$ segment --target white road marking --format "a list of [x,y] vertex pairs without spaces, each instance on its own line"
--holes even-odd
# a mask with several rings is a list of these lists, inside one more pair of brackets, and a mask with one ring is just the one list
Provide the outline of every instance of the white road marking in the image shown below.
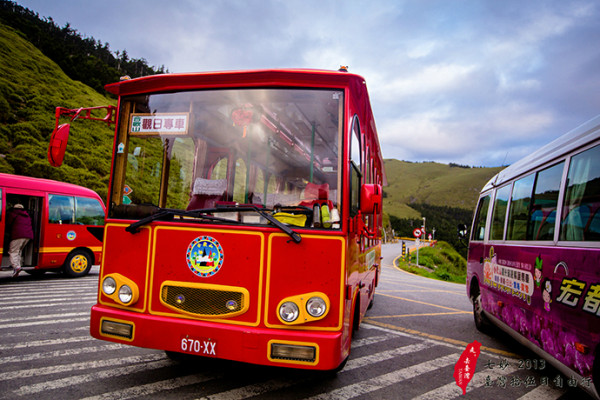
[[0,364],[16,363],[21,362],[28,361],[51,358],[62,357],[103,351],[121,349],[126,346],[119,344],[108,344],[99,346],[74,349],[70,349],[54,351],[24,355],[4,357],[0,358]]
[[160,381],[154,383],[136,386],[126,389],[105,393],[101,395],[85,398],[79,400],[122,400],[148,396],[162,391],[176,389],[180,387],[196,384],[219,378],[216,376],[190,375],[182,377]]
[[362,381],[311,397],[310,400],[344,400],[360,396],[417,376],[426,373],[448,366],[456,362],[459,356],[456,354],[451,354],[446,356],[424,362],[419,364],[404,368],[382,375]]
[[43,367],[0,373],[0,381],[32,377],[84,370],[88,371],[97,368],[110,367],[114,367],[127,364],[145,363],[165,359],[164,354],[155,354],[140,356],[120,357],[94,361],[88,361],[68,364],[54,365]]

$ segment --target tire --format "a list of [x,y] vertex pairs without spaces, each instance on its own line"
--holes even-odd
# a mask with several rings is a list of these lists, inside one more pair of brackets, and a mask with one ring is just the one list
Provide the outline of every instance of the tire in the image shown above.
[[373,307],[374,303],[374,294],[373,297],[370,302],[367,308],[369,310]]
[[472,298],[473,310],[474,321],[477,329],[481,332],[486,333],[488,332],[491,325],[489,321],[485,315],[481,303],[481,295],[478,291]]
[[[594,361],[592,369],[592,379],[594,387],[598,393],[600,389],[600,357],[596,356],[594,360]],[[595,353],[594,354],[598,355],[598,348],[597,348]]]
[[92,258],[88,252],[84,250],[75,250],[70,253],[65,262],[63,266],[63,271],[67,276],[72,277],[80,277],[84,276],[88,274],[92,266],[93,262]]

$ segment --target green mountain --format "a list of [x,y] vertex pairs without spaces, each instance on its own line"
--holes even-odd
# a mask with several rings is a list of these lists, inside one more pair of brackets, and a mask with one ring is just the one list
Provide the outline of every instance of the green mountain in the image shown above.
[[425,218],[427,237],[431,234],[434,239],[450,243],[462,256],[466,257],[465,243],[458,238],[457,227],[461,224],[470,225],[473,212],[481,189],[486,182],[504,167],[486,168],[467,167],[454,164],[443,164],[432,162],[417,163],[388,159],[384,161],[388,184],[384,189],[384,211],[389,217],[389,229],[393,229],[396,236],[411,237],[414,228],[421,227]]
[[384,211],[391,216],[402,219],[420,219],[423,213],[414,206],[418,205],[420,210],[424,204],[435,206],[464,209],[472,211],[476,204],[480,190],[487,181],[504,167],[484,168],[459,166],[455,164],[450,165],[431,162],[416,163],[391,159],[385,159],[385,164],[388,186],[384,187]]
[[[55,125],[55,107],[60,106],[70,108],[76,108],[84,106],[116,105],[116,101],[102,95],[80,82],[71,80],[58,66],[44,55],[18,32],[8,26],[0,24],[0,172],[48,178],[78,184],[93,189],[106,199],[114,130],[99,122],[76,121],[72,124],[71,135],[63,165],[58,168],[51,167],[47,160],[48,141]],[[69,121],[64,118],[61,123]]]

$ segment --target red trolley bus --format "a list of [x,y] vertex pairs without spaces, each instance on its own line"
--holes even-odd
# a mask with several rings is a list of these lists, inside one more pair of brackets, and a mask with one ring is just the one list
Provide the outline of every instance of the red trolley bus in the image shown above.
[[102,252],[103,227],[105,216],[105,206],[98,194],[91,190],[77,185],[44,179],[0,173],[0,241],[2,256],[2,269],[10,268],[10,262],[7,256],[10,239],[10,227],[6,226],[6,216],[14,205],[21,204],[31,217],[34,237],[23,250],[23,270],[31,274],[40,274],[49,270],[64,273],[68,276],[76,277],[86,275],[94,264],[99,264]]
[[467,293],[472,300],[476,326],[484,331],[490,322],[499,326],[542,357],[540,365],[550,362],[576,384],[598,397],[596,389],[600,381],[600,360],[597,355],[600,348],[600,223],[600,115],[507,168],[491,179],[482,190],[472,226],[468,256]]
[[357,328],[373,298],[380,271],[381,186],[385,183],[383,162],[364,78],[344,71],[296,70],[260,70],[237,72],[156,75],[107,84],[106,89],[119,97],[107,220],[98,301],[91,311],[91,335],[100,339],[167,351],[170,356],[185,353],[266,365],[325,370],[341,368],[348,357],[353,327]]

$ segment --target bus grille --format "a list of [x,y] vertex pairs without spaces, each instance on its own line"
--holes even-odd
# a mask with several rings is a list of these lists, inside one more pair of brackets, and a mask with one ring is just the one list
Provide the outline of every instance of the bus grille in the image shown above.
[[163,283],[161,290],[161,300],[162,304],[173,310],[195,316],[208,318],[215,317],[230,317],[244,313],[248,307],[248,294],[247,290],[243,288],[221,287],[217,285],[212,285],[190,284],[182,282],[180,284],[172,283]]

